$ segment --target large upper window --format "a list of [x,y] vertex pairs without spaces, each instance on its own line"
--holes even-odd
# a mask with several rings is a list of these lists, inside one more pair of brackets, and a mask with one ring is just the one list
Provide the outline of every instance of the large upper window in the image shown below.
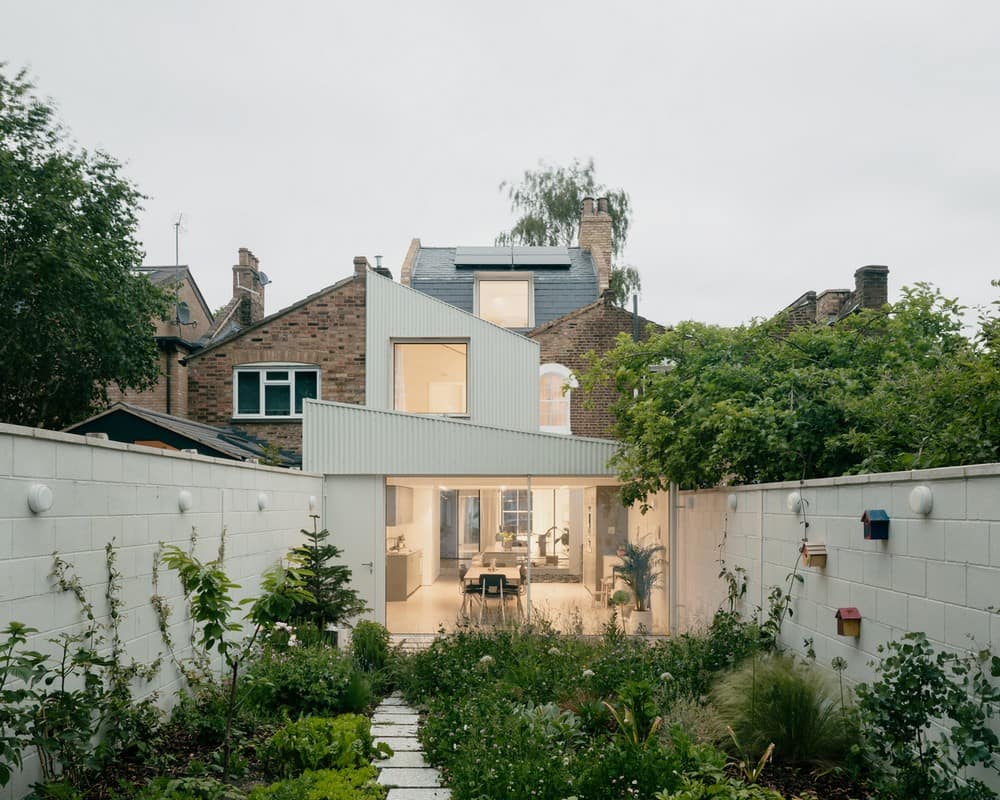
[[571,402],[571,389],[579,385],[570,370],[559,364],[550,363],[541,365],[539,382],[540,396],[540,428],[543,432],[571,434],[570,414]]
[[487,276],[476,275],[476,313],[481,318],[507,328],[529,328],[534,326],[533,298],[531,275],[517,275],[509,277]]
[[296,364],[253,364],[236,367],[234,371],[234,417],[297,418],[302,416],[303,402],[306,398],[318,398],[320,375],[318,367]]
[[394,346],[394,406],[396,410],[414,413],[467,415],[468,411],[467,392],[467,358],[468,344],[464,342],[396,342]]

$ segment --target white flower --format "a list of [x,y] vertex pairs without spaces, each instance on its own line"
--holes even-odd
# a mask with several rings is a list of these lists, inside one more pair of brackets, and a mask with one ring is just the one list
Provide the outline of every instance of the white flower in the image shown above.
[[553,646],[549,648],[548,653],[555,656],[561,655],[561,652],[557,647]]
[[291,633],[294,631],[294,627],[287,623],[283,622],[276,622],[274,625],[275,630],[279,630]]
[[587,678],[594,677],[595,673],[594,671],[588,668],[589,669],[584,669],[582,674],[584,678]]
[[295,647],[300,644],[295,634],[291,634],[287,643],[289,647]]
[[661,681],[673,681],[673,675],[669,672],[664,672],[659,675]]
[[487,654],[481,657],[479,661],[482,664],[488,664],[493,663],[494,660],[493,657]]

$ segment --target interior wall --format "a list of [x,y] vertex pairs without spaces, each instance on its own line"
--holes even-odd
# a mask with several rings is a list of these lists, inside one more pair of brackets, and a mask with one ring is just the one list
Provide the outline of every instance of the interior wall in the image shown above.
[[669,586],[670,574],[669,551],[669,510],[668,493],[662,492],[648,497],[649,509],[643,514],[638,504],[628,508],[628,541],[637,544],[663,546],[660,579],[653,589],[650,607],[653,613],[653,631],[658,633],[669,631]]

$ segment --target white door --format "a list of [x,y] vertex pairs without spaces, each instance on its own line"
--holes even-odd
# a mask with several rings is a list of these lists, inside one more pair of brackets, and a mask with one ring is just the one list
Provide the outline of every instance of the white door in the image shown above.
[[323,524],[330,532],[330,542],[343,550],[341,561],[351,569],[353,586],[371,609],[366,616],[385,625],[385,480],[380,476],[325,476],[324,516]]

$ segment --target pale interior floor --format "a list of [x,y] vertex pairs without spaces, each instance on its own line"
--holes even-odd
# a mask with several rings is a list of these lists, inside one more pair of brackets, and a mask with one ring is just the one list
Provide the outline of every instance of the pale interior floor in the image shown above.
[[[442,576],[434,584],[421,586],[406,601],[386,602],[387,628],[394,634],[436,633],[441,627],[448,631],[479,621],[479,607],[473,603],[469,618],[460,616],[462,601],[457,577]],[[580,583],[552,583],[531,584],[531,612],[535,621],[546,619],[559,631],[570,633],[596,634],[602,632],[611,614],[611,610],[594,604],[592,594]],[[495,624],[500,620],[495,603],[491,602],[483,624]],[[516,619],[516,601],[507,603],[507,622]],[[526,596],[521,596],[522,604],[526,604]]]

